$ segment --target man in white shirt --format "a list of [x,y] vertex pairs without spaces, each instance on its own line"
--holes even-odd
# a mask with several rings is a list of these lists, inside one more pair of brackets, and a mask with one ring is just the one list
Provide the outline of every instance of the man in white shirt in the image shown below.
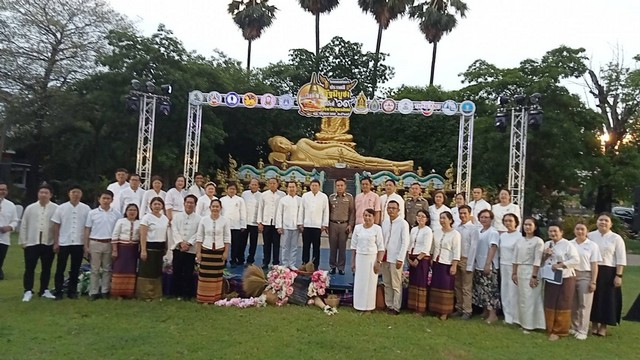
[[387,218],[382,224],[382,230],[385,243],[385,254],[382,261],[381,270],[385,291],[385,303],[389,314],[398,315],[402,304],[402,271],[410,239],[410,230],[407,222],[399,216],[400,208],[399,203],[394,200],[390,200],[387,205]]
[[472,222],[478,224],[478,214],[483,210],[491,210],[491,206],[488,202],[483,199],[484,193],[484,188],[477,186],[472,189],[472,194],[473,200],[468,204],[471,209],[472,213],[471,212],[472,218]]
[[195,297],[194,278],[194,272],[196,248],[195,244],[197,228],[201,218],[195,211],[198,198],[194,195],[189,193],[184,199],[184,212],[179,212],[174,215],[171,225],[171,229],[175,246],[173,250],[173,254],[172,267],[173,271],[172,292],[173,296],[187,300]]
[[3,264],[10,244],[10,233],[16,229],[19,221],[15,204],[12,202],[6,199],[8,192],[8,185],[4,182],[0,181],[0,280],[4,280]]
[[268,179],[268,189],[262,193],[259,204],[258,217],[258,229],[263,235],[263,269],[268,269],[271,262],[271,257],[273,253],[273,265],[279,265],[280,237],[275,226],[275,217],[278,203],[280,199],[285,195],[282,191],[278,190],[278,181],[274,178]]
[[473,276],[473,271],[467,271],[467,267],[470,248],[476,245],[477,227],[471,221],[471,208],[467,205],[463,205],[458,208],[461,223],[456,229],[461,235],[461,250],[460,259],[457,264],[455,284],[456,312],[451,316],[462,316],[462,320],[470,320],[472,313],[472,298]]
[[53,223],[53,233],[54,245],[53,249],[57,256],[56,272],[54,278],[56,299],[60,300],[63,296],[64,275],[69,257],[71,258],[71,263],[69,273],[69,281],[67,289],[68,298],[73,299],[78,299],[77,289],[78,279],[84,251],[84,226],[86,222],[88,214],[91,210],[89,206],[80,202],[82,195],[82,189],[78,186],[70,186],[68,193],[69,201],[64,203],[57,208],[51,219]]
[[246,232],[246,206],[243,198],[237,195],[237,186],[234,182],[227,185],[227,195],[221,198],[222,210],[221,215],[230,220],[231,236],[231,257],[230,264],[232,268],[238,266],[243,266],[244,262],[244,254],[246,246],[242,246],[242,232]]
[[34,277],[35,269],[39,259],[41,264],[40,287],[39,296],[49,299],[55,299],[55,297],[48,288],[51,273],[51,269],[54,257],[51,219],[58,206],[50,201],[52,194],[52,190],[50,186],[45,184],[40,186],[38,192],[38,202],[32,204],[27,207],[24,212],[20,229],[19,240],[19,244],[24,248],[25,270],[23,281],[24,289],[24,293],[22,301],[26,302],[30,301],[33,295]]
[[205,195],[205,190],[203,186],[204,182],[204,176],[201,172],[196,172],[194,175],[194,184],[190,186],[188,190],[189,194],[195,195],[198,198]]
[[386,208],[389,202],[392,200],[396,201],[399,205],[400,208],[398,216],[404,219],[405,213],[405,201],[401,196],[396,193],[397,188],[396,183],[393,179],[389,179],[385,181],[385,194],[380,196],[381,212],[381,221],[384,221],[387,216]]
[[328,198],[325,193],[320,192],[320,182],[316,179],[312,179],[310,185],[310,192],[303,194],[298,214],[298,226],[301,232],[302,230],[303,246],[302,260],[305,264],[310,261],[310,248],[313,247],[313,262],[316,270],[319,270],[320,258],[320,245],[322,232],[327,232],[329,221],[329,209]]
[[211,201],[218,198],[215,196],[217,185],[212,182],[208,182],[205,186],[205,195],[198,198],[198,201],[196,207],[196,213],[202,217],[209,217],[211,213],[210,208]]
[[124,214],[124,210],[126,209],[126,206],[132,203],[137,205],[139,213],[141,216],[144,210],[143,205],[143,201],[145,193],[145,190],[140,187],[141,182],[140,175],[136,174],[131,174],[129,181],[129,187],[121,191],[120,196],[120,200],[116,204],[114,201],[114,206],[120,213]]
[[112,204],[117,208],[115,209],[119,211],[118,207],[120,203],[120,195],[122,191],[126,189],[130,186],[127,181],[128,175],[128,171],[123,168],[118,168],[115,173],[116,181],[108,185],[107,190],[109,190],[114,194]]
[[249,265],[255,263],[255,255],[257,247],[258,237],[258,221],[257,223],[260,198],[262,193],[259,190],[259,181],[256,179],[252,179],[249,184],[249,190],[245,190],[242,194],[245,204],[247,216],[247,229],[242,234],[242,242],[241,247],[244,249],[247,245],[248,240],[249,242],[249,251],[246,263]]
[[85,245],[84,250],[86,256],[90,254],[91,272],[90,287],[89,294],[92,301],[101,298],[108,298],[111,284],[111,273],[112,253],[111,236],[116,222],[122,216],[119,212],[110,206],[112,202],[113,196],[111,191],[107,190],[101,193],[99,200],[99,207],[90,211],[85,224],[84,237],[84,241]]
[[278,232],[281,236],[281,262],[282,266],[288,267],[292,270],[297,270],[295,263],[297,255],[298,241],[300,232],[297,226],[298,211],[301,203],[301,199],[297,194],[297,185],[294,181],[287,182],[287,195],[281,198],[278,204],[276,215],[276,227]]

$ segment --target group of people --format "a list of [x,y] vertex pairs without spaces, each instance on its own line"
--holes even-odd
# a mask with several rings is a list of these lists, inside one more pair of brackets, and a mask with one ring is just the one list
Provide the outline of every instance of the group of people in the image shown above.
[[[46,183],[38,189],[38,201],[25,209],[20,225],[19,243],[24,249],[25,268],[23,301],[30,301],[33,295],[34,271],[39,260],[42,268],[39,295],[45,298],[63,299],[64,273],[70,258],[67,297],[77,298],[78,273],[83,257],[90,257],[91,275],[89,295],[91,300],[113,296],[126,298],[159,299],[162,295],[163,261],[170,258],[173,266],[172,295],[211,304],[221,298],[223,273],[227,260],[232,267],[254,264],[259,232],[263,237],[263,269],[278,264],[297,271],[298,237],[302,235],[302,263],[312,262],[319,269],[321,233],[328,232],[330,246],[329,273],[345,275],[347,239],[351,236],[351,269],[354,273],[353,308],[367,312],[375,309],[378,275],[382,275],[385,302],[388,313],[399,314],[402,304],[403,270],[409,269],[408,308],[417,313],[435,313],[442,321],[451,316],[472,317],[473,305],[483,309],[482,317],[488,324],[498,320],[497,311],[501,309],[507,324],[519,324],[525,332],[546,328],[551,341],[570,334],[581,340],[587,337],[590,321],[592,335],[606,336],[607,326],[619,324],[621,309],[621,286],[626,257],[623,239],[611,231],[611,216],[605,213],[598,217],[597,230],[589,233],[585,224],[576,224],[574,241],[565,240],[560,224],[549,225],[549,242],[542,241],[534,218],[520,219],[520,208],[512,203],[509,190],[499,191],[499,203],[491,205],[483,199],[483,188],[476,187],[468,204],[464,193],[455,194],[455,207],[449,209],[444,191],[435,191],[432,206],[422,197],[420,183],[412,184],[407,199],[397,194],[395,180],[385,181],[385,193],[381,196],[372,191],[372,181],[368,178],[361,179],[362,192],[354,196],[346,192],[346,179],[335,180],[335,193],[328,196],[321,191],[319,181],[311,180],[309,191],[298,197],[298,184],[287,182],[286,193],[280,191],[277,179],[268,179],[267,190],[261,192],[258,179],[251,180],[249,188],[240,195],[236,184],[227,184],[225,197],[216,198],[216,185],[197,172],[194,185],[185,190],[186,178],[179,175],[170,191],[163,191],[163,180],[156,176],[151,179],[151,190],[140,189],[140,176],[118,168],[115,180],[99,197],[99,206],[93,210],[81,202],[82,189],[76,185],[69,188],[68,201],[59,206],[51,202],[52,190]],[[0,278],[11,231],[17,230],[18,220],[15,205],[6,199],[7,185],[0,182]],[[54,292],[49,290],[50,272],[57,253]],[[196,262],[198,266],[197,287],[193,276]],[[245,263],[246,246],[250,248]]]

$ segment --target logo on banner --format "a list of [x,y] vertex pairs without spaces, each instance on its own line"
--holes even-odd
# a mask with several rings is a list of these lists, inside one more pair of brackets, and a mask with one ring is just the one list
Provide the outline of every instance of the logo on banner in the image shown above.
[[469,100],[465,100],[467,101],[463,101],[460,105],[460,112],[465,116],[470,116],[474,114],[476,109],[476,108],[475,104],[471,101]]
[[359,114],[364,114],[368,113],[370,109],[369,108],[367,104],[367,99],[363,92],[361,91],[356,98],[355,105],[353,111],[354,113]]
[[339,79],[330,79],[322,74],[313,73],[310,82],[302,86],[299,90],[297,95],[297,99],[299,107],[299,114],[309,117],[349,117],[353,111],[353,100],[352,90],[358,81],[345,78]]
[[276,106],[277,99],[274,95],[269,93],[266,93],[261,96],[260,100],[261,106],[265,109],[272,109]]
[[245,107],[250,108],[254,108],[257,104],[258,100],[257,96],[253,93],[252,92],[248,92],[243,95],[243,97],[242,101]]
[[446,101],[442,103],[442,110],[441,108],[442,113],[449,116],[453,115],[457,112],[458,108],[457,104],[455,101],[451,100],[446,100]]
[[395,100],[388,98],[382,102],[381,108],[382,106],[382,111],[388,114],[393,113],[396,109],[396,104]]
[[434,113],[435,107],[435,103],[432,101],[423,101],[421,102],[421,106],[422,114],[425,116],[430,116]]
[[211,91],[213,92],[209,92],[206,96],[207,101],[210,106],[217,106],[221,104],[222,102],[222,97],[220,93],[216,91]]
[[402,114],[406,114],[404,115],[410,114],[413,110],[413,101],[412,101],[408,99],[403,99],[398,102],[398,111]]
[[286,95],[282,95],[279,99],[279,105],[281,109],[285,110],[289,110],[293,108],[294,104],[294,100],[292,96],[293,95],[287,94]]
[[368,107],[370,111],[371,112],[375,113],[380,111],[380,107],[381,107],[379,100],[377,98],[373,98],[369,103]]
[[236,107],[240,102],[240,98],[238,94],[234,92],[230,92],[226,94],[225,98],[225,102],[228,107]]

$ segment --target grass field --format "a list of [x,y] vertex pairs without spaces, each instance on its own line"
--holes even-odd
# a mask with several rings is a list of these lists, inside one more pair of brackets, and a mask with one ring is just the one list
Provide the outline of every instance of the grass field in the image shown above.
[[[16,246],[11,246],[5,265],[6,280],[0,282],[0,359],[216,359],[380,359],[384,358],[439,359],[635,359],[640,352],[640,323],[623,322],[621,326],[612,328],[606,338],[591,337],[584,341],[567,338],[554,343],[547,341],[543,332],[524,335],[516,327],[502,324],[487,325],[477,317],[467,322],[456,319],[443,322],[431,317],[420,317],[407,313],[395,317],[381,313],[363,315],[342,307],[336,316],[326,316],[318,308],[294,306],[242,309],[213,307],[171,300],[148,303],[132,300],[105,300],[90,302],[83,298],[79,300],[50,301],[35,297],[30,303],[22,303],[22,251]],[[624,273],[624,315],[640,291],[640,267],[630,267]]]

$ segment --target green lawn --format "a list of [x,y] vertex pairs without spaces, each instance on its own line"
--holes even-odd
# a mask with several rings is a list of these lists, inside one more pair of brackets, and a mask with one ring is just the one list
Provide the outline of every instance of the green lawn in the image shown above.
[[[225,358],[254,359],[302,358],[307,359],[380,359],[384,357],[423,359],[546,359],[585,358],[636,359],[640,350],[640,323],[623,322],[622,326],[610,329],[610,336],[579,341],[570,337],[551,344],[543,333],[524,335],[515,327],[501,324],[487,325],[478,318],[465,322],[455,319],[443,322],[431,317],[419,317],[406,313],[396,317],[380,313],[362,315],[343,307],[336,316],[326,316],[317,308],[293,306],[244,309],[221,308],[168,300],[150,303],[136,301],[108,300],[90,302],[85,299],[55,302],[35,297],[30,303],[21,303],[22,291],[21,280],[23,264],[21,249],[14,245],[9,252],[5,267],[6,280],[0,282],[0,359],[161,359],[221,359]],[[624,314],[640,291],[640,267],[625,270],[624,301]]]

